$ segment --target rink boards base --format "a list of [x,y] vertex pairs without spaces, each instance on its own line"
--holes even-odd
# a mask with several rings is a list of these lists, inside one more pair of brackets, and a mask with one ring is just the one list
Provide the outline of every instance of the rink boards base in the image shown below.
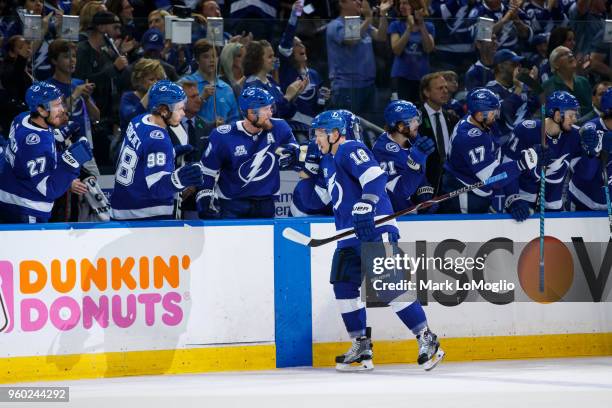
[[[3,296],[0,320],[0,383],[159,374],[172,374],[332,365],[335,356],[346,351],[349,345],[328,280],[333,244],[310,250],[282,239],[282,229],[289,227],[320,238],[333,234],[333,222],[327,218],[298,219],[84,224],[57,224],[42,226],[0,226],[3,244],[0,250],[0,292]],[[448,361],[612,355],[612,317],[607,303],[494,305],[483,302],[447,307],[431,302],[425,308],[431,328],[440,336]],[[522,243],[538,236],[537,218],[519,225],[504,215],[430,216],[404,218],[399,224],[404,239],[436,242],[450,238],[474,242],[503,236]],[[373,326],[375,363],[415,363],[416,345],[412,335],[388,308],[368,309],[368,323]],[[577,235],[588,241],[607,241],[609,228],[606,213],[547,214],[546,234],[565,240]]]

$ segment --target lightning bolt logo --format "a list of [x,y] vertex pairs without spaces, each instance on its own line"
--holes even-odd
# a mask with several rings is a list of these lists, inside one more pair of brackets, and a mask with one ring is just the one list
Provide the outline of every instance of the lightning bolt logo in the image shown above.
[[[238,174],[240,178],[244,183],[243,187],[254,181],[258,181],[268,176],[272,170],[274,166],[275,160],[274,154],[268,151],[271,145],[267,145],[265,148],[259,151],[255,154],[251,160],[245,162],[240,166]],[[259,175],[262,167],[267,157],[271,158],[270,166],[263,174]],[[245,178],[242,176],[242,172],[243,166],[248,165],[250,162],[249,171]]]

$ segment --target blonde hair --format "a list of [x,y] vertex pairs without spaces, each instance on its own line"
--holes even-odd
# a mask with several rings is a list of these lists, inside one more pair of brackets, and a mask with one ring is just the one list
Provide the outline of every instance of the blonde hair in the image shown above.
[[239,43],[229,43],[224,46],[222,50],[219,58],[220,68],[220,74],[229,80],[231,85],[235,84],[239,78],[234,78],[233,67],[233,62],[235,57],[239,54],[241,49],[243,48],[243,44]]
[[102,1],[90,1],[81,7],[79,14],[80,22],[80,31],[85,31],[89,29],[93,19],[93,17],[97,12],[106,10],[106,7]]
[[148,14],[147,20],[147,24],[148,24],[148,20],[151,19],[154,15],[159,14],[162,18],[162,20],[165,16],[169,16],[171,15],[168,11],[161,9],[157,9],[152,11]]
[[155,75],[157,80],[163,79],[166,77],[165,72],[159,60],[150,59],[142,58],[135,64],[131,75],[131,82],[134,89],[137,90],[146,92],[147,91],[144,87],[142,81],[145,76],[151,75]]

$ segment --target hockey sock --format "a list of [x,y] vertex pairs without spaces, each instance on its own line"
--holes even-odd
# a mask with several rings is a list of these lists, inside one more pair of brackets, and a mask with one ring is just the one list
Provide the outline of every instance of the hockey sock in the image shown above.
[[423,329],[427,327],[427,322],[424,310],[418,300],[411,303],[403,302],[392,302],[391,307],[404,324],[416,335]]
[[339,307],[342,318],[349,336],[353,338],[364,336],[366,332],[366,312],[365,305],[360,298],[359,287],[357,284],[348,282],[337,282],[333,284],[334,291]]

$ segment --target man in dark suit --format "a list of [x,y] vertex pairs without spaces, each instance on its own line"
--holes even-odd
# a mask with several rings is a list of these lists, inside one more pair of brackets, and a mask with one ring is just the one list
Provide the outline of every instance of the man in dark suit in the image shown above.
[[[168,133],[177,153],[176,164],[179,167],[185,163],[199,161],[208,144],[208,137],[214,128],[214,124],[206,122],[198,113],[202,104],[202,100],[198,92],[197,83],[188,81],[180,83],[187,96],[184,110],[185,115],[179,126],[168,128]],[[187,219],[198,219],[194,197],[195,188],[187,188],[181,195],[181,202],[180,209],[182,214],[180,218]],[[194,148],[190,151],[186,150],[185,145],[189,145]],[[184,152],[184,155],[178,156]]]
[[446,80],[441,73],[432,73],[425,76],[421,79],[420,89],[421,97],[423,103],[420,107],[422,115],[422,122],[419,128],[419,134],[429,137],[435,142],[436,150],[428,157],[426,165],[426,172],[427,178],[430,183],[435,189],[435,195],[439,194],[440,183],[444,163],[451,144],[450,140],[453,130],[459,119],[454,112],[442,109],[448,103],[450,96]]

